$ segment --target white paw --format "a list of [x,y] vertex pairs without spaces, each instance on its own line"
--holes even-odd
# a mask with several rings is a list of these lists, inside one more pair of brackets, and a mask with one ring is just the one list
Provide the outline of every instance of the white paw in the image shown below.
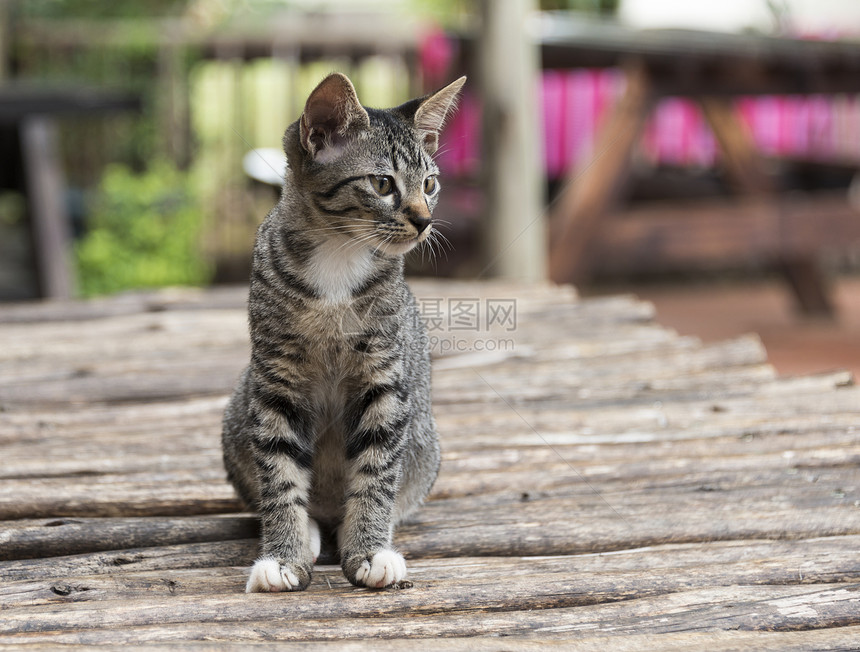
[[259,592],[271,592],[292,591],[300,588],[299,578],[289,567],[281,566],[277,560],[270,558],[262,558],[257,561],[252,568],[250,576],[246,586],[246,593]]
[[370,561],[364,561],[356,573],[357,582],[366,586],[374,588],[382,588],[402,581],[406,576],[406,563],[401,554],[392,550],[382,550],[374,555]]
[[321,538],[319,526],[314,519],[309,519],[310,544],[313,561],[316,562],[319,556],[321,549]]

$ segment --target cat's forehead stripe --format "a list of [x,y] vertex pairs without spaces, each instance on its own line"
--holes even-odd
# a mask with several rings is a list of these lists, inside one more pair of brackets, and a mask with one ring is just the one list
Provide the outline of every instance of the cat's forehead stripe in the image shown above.
[[423,169],[427,169],[421,150],[416,147],[408,147],[413,143],[395,142],[392,152],[392,162],[395,172],[402,163],[402,167],[411,168],[419,167]]
[[426,154],[420,144],[416,142],[415,133],[410,126],[405,123],[402,118],[387,110],[375,109],[367,109],[375,135],[384,141],[384,150],[390,152],[392,168],[395,172],[405,168],[419,168],[426,171],[429,167]]

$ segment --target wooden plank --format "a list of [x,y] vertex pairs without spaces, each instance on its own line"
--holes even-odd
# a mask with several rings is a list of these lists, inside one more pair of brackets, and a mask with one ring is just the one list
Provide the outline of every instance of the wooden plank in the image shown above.
[[[2,334],[9,345],[0,354],[0,396],[7,405],[45,401],[103,401],[152,400],[185,394],[209,394],[228,391],[247,359],[246,316],[240,311],[207,310],[191,312],[171,311],[156,314],[142,313],[103,319],[80,331],[70,330],[59,323],[2,326]],[[630,328],[631,337],[638,332],[632,325],[651,318],[654,309],[646,304],[631,301],[586,303],[571,310],[552,309],[532,300],[523,300],[519,306],[524,318],[531,314],[542,314],[548,317],[569,320],[571,337],[596,319],[606,325],[618,323],[620,328]],[[476,340],[486,341],[490,334],[485,330],[456,335],[467,347],[473,347]]]
[[[602,401],[584,400],[608,390],[587,377],[589,392],[569,396],[568,400],[579,399],[575,412],[563,405],[532,407],[521,404],[510,385],[516,378],[496,377],[484,370],[485,376],[498,386],[497,403],[504,398],[529,421],[548,434],[559,432],[575,433],[588,443],[588,435],[615,432],[619,434],[645,425],[663,430],[674,421],[688,437],[715,437],[728,425],[739,429],[776,423],[790,427],[792,418],[807,416],[794,425],[801,427],[816,415],[830,415],[838,421],[840,414],[856,414],[857,388],[846,385],[836,392],[821,394],[849,380],[848,374],[837,374],[816,379],[790,379],[772,383],[756,382],[737,391],[724,390],[676,404],[669,402],[656,407],[650,399],[670,398],[664,390],[672,384],[649,381],[649,393],[640,401],[628,401],[628,392],[614,393],[619,400],[608,415]],[[110,471],[110,451],[104,461],[92,458],[94,454],[121,436],[118,450],[130,455],[151,455],[160,462],[148,469],[169,468],[170,459],[165,454],[182,456],[196,452],[218,462],[220,418],[225,398],[218,398],[188,403],[177,402],[148,405],[145,409],[130,404],[100,411],[28,412],[9,412],[0,414],[0,441],[19,441],[21,449],[9,443],[10,460],[27,457],[27,447],[52,442],[58,449],[46,451],[49,460],[56,453],[58,465],[65,456],[71,464],[68,468],[83,471]],[[511,410],[499,412],[497,406],[467,403],[441,412],[439,417],[444,433],[456,431],[461,435],[448,440],[448,445],[459,446],[464,440],[462,434],[491,434],[510,421]],[[158,450],[152,436],[166,418],[176,425],[162,435],[170,447]],[[472,372],[456,382],[451,377],[450,392],[461,391],[479,378]],[[618,377],[608,374],[598,380],[611,385],[621,381]],[[726,380],[738,382],[746,378],[737,372]],[[791,405],[784,404],[786,395],[794,396]],[[5,476],[14,478],[14,470],[9,467]],[[704,382],[713,382],[715,377],[705,376]],[[31,469],[40,468],[30,459]],[[181,409],[196,405],[184,413]],[[693,423],[698,430],[688,430]],[[132,457],[127,463],[137,464]]]

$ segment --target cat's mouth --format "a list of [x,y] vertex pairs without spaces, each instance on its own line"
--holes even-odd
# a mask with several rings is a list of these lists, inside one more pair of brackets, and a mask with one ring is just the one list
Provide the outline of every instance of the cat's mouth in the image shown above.
[[394,240],[389,239],[385,239],[375,248],[384,255],[391,256],[403,255],[407,253],[417,246],[426,239],[429,230],[425,230],[424,232],[412,237]]
[[419,244],[423,239],[422,237],[418,236],[407,240],[394,242],[390,241],[383,241],[377,248],[377,250],[384,255],[391,256],[403,255],[411,250]]

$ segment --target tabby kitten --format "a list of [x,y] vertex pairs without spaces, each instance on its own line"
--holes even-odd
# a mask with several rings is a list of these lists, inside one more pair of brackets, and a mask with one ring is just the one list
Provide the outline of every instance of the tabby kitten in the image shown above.
[[289,164],[280,200],[259,228],[255,243],[249,301],[251,358],[225,410],[222,436],[225,467],[240,497],[262,516],[261,555],[251,570],[246,591],[293,591],[307,588],[321,545],[321,531],[336,536],[343,572],[354,585],[380,588],[402,581],[407,573],[403,557],[392,548],[393,528],[420,506],[436,477],[441,456],[430,403],[430,366],[427,339],[415,300],[403,278],[403,255],[428,237],[439,188],[434,154],[443,122],[452,109],[465,77],[439,91],[386,111],[361,107],[350,79],[337,73],[327,76],[310,95],[301,118],[287,128],[283,141]]

